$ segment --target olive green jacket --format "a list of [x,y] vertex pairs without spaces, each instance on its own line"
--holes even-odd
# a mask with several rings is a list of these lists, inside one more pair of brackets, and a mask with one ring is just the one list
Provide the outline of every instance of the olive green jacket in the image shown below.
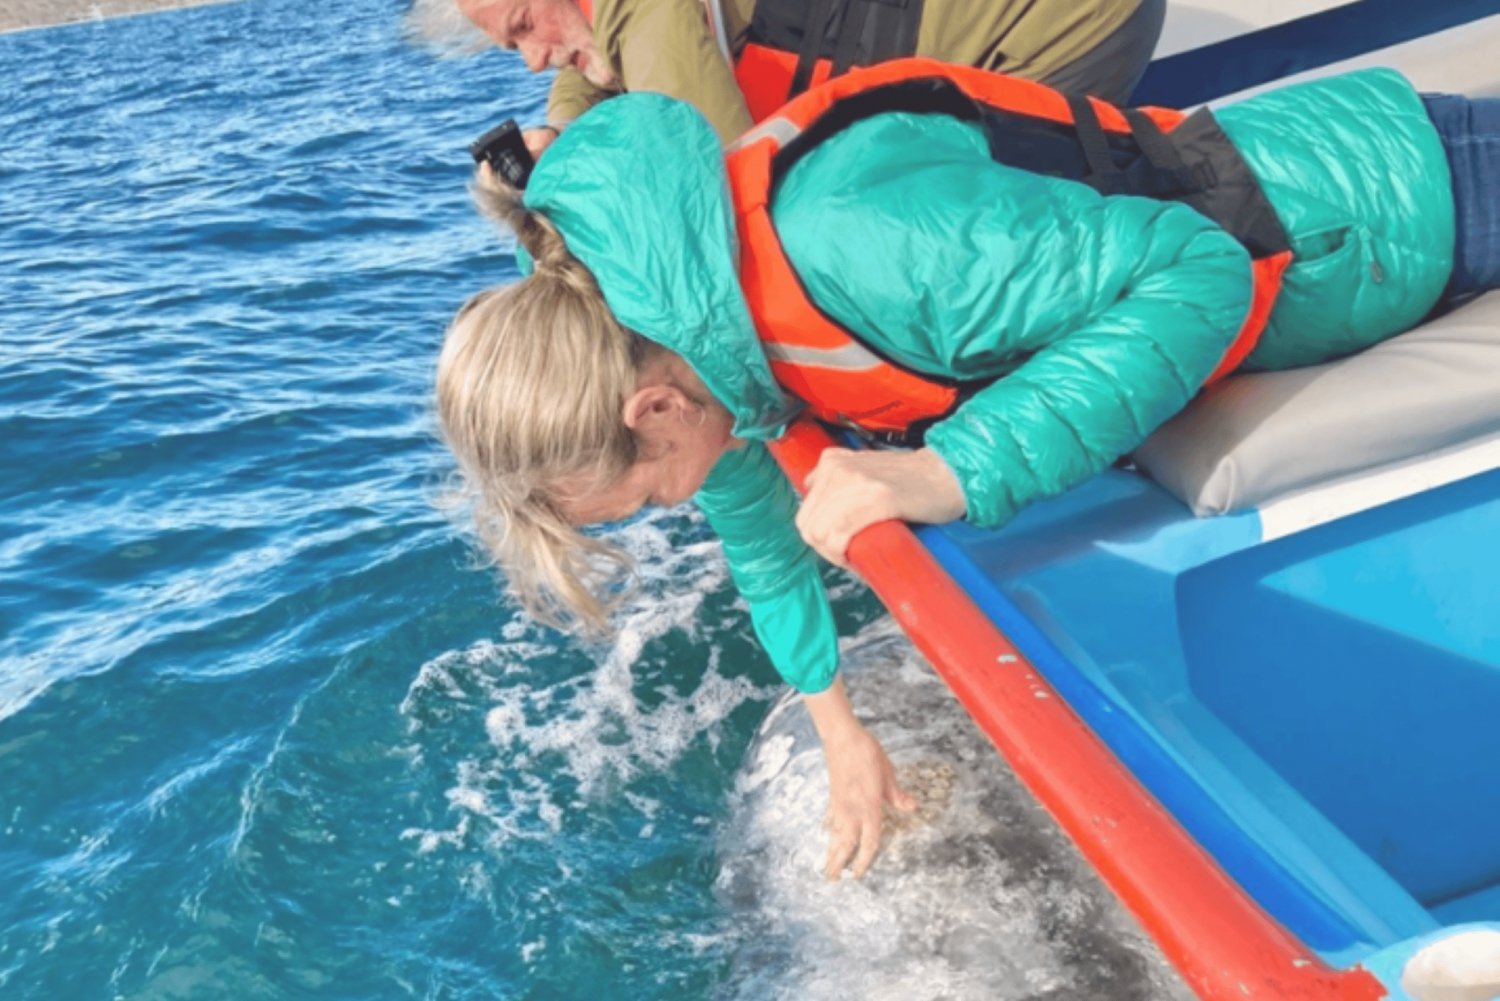
[[[961,65],[971,65],[1041,80],[1088,53],[1118,29],[1140,5],[1136,0],[925,0],[915,54]],[[752,124],[734,77],[710,30],[702,0],[595,0],[594,31],[597,47],[614,71],[619,90],[659,92],[692,103],[706,117],[725,144],[735,139]],[[575,70],[567,69],[557,75],[548,103],[548,123],[559,130],[612,92],[595,87]],[[730,52],[738,53],[745,43],[755,0],[724,0],[722,9]]]

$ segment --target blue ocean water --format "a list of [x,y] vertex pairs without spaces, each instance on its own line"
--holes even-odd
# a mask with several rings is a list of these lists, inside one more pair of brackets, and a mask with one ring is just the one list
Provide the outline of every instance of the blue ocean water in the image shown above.
[[931,817],[891,842],[875,874],[861,884],[819,882],[826,781],[812,732],[757,647],[714,540],[689,508],[652,513],[619,533],[643,571],[613,640],[587,645],[529,623],[434,504],[453,469],[434,432],[429,386],[445,322],[472,291],[516,276],[510,248],[468,205],[466,142],[504,117],[539,118],[547,84],[505,52],[445,60],[403,38],[403,0],[245,1],[0,36],[0,895],[0,998],[11,999],[735,999],[1157,999],[1182,996],[1166,969],[861,588],[831,575],[853,695],[899,765],[930,784]]
[[[401,2],[250,1],[0,36],[0,789],[0,996],[11,998],[537,998],[706,996],[723,980],[737,944],[713,891],[714,843],[738,760],[778,686],[750,636],[713,544],[690,512],[664,512],[627,533],[654,578],[613,645],[586,647],[522,621],[432,502],[449,468],[429,412],[430,377],[445,321],[471,291],[515,275],[508,246],[468,205],[466,142],[505,116],[538,117],[547,84],[501,52],[445,61],[403,39]],[[865,597],[840,602],[846,619],[873,616]]]

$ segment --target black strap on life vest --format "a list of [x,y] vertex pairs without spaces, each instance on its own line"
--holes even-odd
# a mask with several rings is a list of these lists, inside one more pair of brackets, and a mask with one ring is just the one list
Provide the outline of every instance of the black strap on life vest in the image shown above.
[[1198,173],[1189,168],[1177,148],[1151,117],[1138,109],[1121,109],[1124,116],[1131,126],[1134,137],[1147,161],[1155,168],[1154,172],[1159,182],[1164,182],[1168,191],[1210,186],[1215,178],[1211,169]]
[[835,77],[849,69],[915,54],[924,0],[757,0],[745,42],[797,54],[797,63],[787,100],[807,90],[819,60],[830,60]]
[[[831,71],[831,76],[839,76],[858,64],[860,41],[872,4],[865,2],[850,4],[846,10],[844,22],[838,34],[838,40],[834,50]],[[804,55],[799,54],[799,67]]]
[[867,89],[841,98],[836,104],[778,150],[772,160],[773,184],[787,173],[798,160],[830,137],[861,120],[886,112],[938,113],[982,124],[980,107],[956,86],[941,78],[920,78]]
[[1208,108],[1199,108],[1164,136],[1183,164],[1181,169],[1190,180],[1176,194],[1165,196],[1189,205],[1221,226],[1243,244],[1254,258],[1268,257],[1289,249],[1290,240],[1276,213],[1251,169]]
[[1135,109],[1122,110],[1132,127],[1131,135],[1104,131],[1092,102],[1078,95],[1067,98],[1074,121],[1070,126],[989,108],[982,112],[991,142],[991,154],[997,161],[1037,173],[1080,180],[1104,194],[1132,194],[1188,204],[1233,234],[1256,257],[1271,256],[1291,245],[1279,220],[1246,162],[1207,108],[1200,109],[1166,133],[1147,114]]
[[[1133,110],[1125,112],[1133,133],[1106,132],[1089,100],[1069,97],[1074,123],[1068,124],[978,103],[947,79],[930,77],[889,84],[846,97],[775,153],[772,163],[773,184],[799,159],[834,134],[867,117],[886,112],[944,113],[983,126],[994,161],[1035,173],[1078,180],[1106,194],[1130,194],[1186,203],[1225,229],[1259,259],[1289,249],[1287,235],[1249,166],[1207,109],[1201,109],[1165,133],[1146,114]],[[882,444],[916,447],[939,417],[899,432],[856,432]],[[994,379],[956,382],[960,403]]]
[[[787,97],[789,99],[802,93],[809,87],[816,64],[822,49],[825,30],[835,10],[838,0],[806,0],[800,43],[796,47],[798,60]],[[760,15],[761,4],[757,4],[756,17]]]
[[962,381],[938,379],[931,375],[924,374],[925,378],[953,384],[957,390],[957,396],[952,409],[948,413],[913,422],[903,431],[878,431],[850,425],[845,429],[861,440],[875,445],[898,448],[913,449],[923,447],[926,433],[949,416],[978,392],[995,382],[999,377]]
[[1107,134],[1099,121],[1096,110],[1090,101],[1083,95],[1071,94],[1066,97],[1074,122],[1076,138],[1089,171],[1079,179],[1105,194],[1116,194],[1126,191],[1126,181],[1123,172],[1115,162],[1111,152]]

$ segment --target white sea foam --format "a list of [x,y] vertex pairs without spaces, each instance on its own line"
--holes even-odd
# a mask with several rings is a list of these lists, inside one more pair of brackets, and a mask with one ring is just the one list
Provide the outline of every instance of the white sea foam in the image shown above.
[[32,701],[47,691],[57,679],[46,658],[39,654],[32,654],[0,658],[0,722],[19,712]]
[[[877,868],[865,881],[822,882],[827,781],[821,749],[800,702],[789,697],[773,706],[736,779],[729,821],[721,826],[717,894],[728,914],[723,931],[676,939],[691,953],[733,957],[731,976],[718,995],[727,999],[892,999],[960,998],[1161,1000],[1187,997],[1135,926],[1003,765],[996,753],[891,623],[880,619],[845,644],[846,677],[857,706],[902,769],[921,768],[944,788],[926,807],[928,819],[890,837]],[[406,832],[424,852],[479,847],[491,856],[520,840],[547,841],[599,795],[618,795],[640,819],[640,837],[651,838],[660,823],[664,805],[628,785],[643,774],[669,772],[685,752],[745,701],[770,696],[749,682],[721,675],[702,622],[707,596],[728,585],[722,556],[712,542],[674,548],[660,517],[631,525],[621,540],[643,565],[644,588],[621,613],[615,641],[592,658],[595,666],[552,681],[535,669],[585,655],[517,618],[498,629],[498,636],[423,664],[402,706],[414,735],[451,732],[455,712],[482,717],[488,749],[464,755],[453,771],[446,825]],[[705,660],[695,684],[651,686],[651,672],[683,667],[650,663],[654,642],[676,630],[685,634]],[[546,940],[523,942],[524,961],[545,962]],[[559,855],[560,885],[571,880]]]
[[[616,616],[616,631],[608,646],[594,652],[560,646],[561,639],[518,618],[501,627],[499,641],[483,640],[464,650],[448,652],[422,665],[400,708],[414,734],[436,720],[449,723],[454,705],[483,706],[488,751],[459,761],[448,795],[452,826],[438,830],[415,829],[405,832],[425,853],[481,835],[493,850],[514,839],[546,839],[560,830],[569,811],[584,809],[601,788],[622,786],[645,773],[665,773],[706,733],[710,741],[723,719],[746,701],[769,696],[749,680],[720,674],[716,649],[702,647],[704,662],[696,683],[689,690],[663,683],[648,703],[639,697],[643,651],[674,630],[699,638],[705,597],[726,586],[728,578],[719,545],[713,542],[672,543],[682,530],[682,511],[652,515],[623,529],[614,537],[642,567],[642,584]],[[555,665],[592,656],[594,667],[556,681],[537,678],[536,665]],[[625,799],[647,824],[641,836],[649,838],[660,803],[628,790]]]

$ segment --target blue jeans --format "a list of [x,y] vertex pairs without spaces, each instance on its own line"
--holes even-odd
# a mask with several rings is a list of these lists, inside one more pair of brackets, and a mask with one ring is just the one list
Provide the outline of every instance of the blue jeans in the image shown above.
[[1445,305],[1455,305],[1488,290],[1500,288],[1500,98],[1472,99],[1457,95],[1426,94],[1421,97],[1443,143],[1450,164],[1456,219],[1455,267],[1443,300]]

